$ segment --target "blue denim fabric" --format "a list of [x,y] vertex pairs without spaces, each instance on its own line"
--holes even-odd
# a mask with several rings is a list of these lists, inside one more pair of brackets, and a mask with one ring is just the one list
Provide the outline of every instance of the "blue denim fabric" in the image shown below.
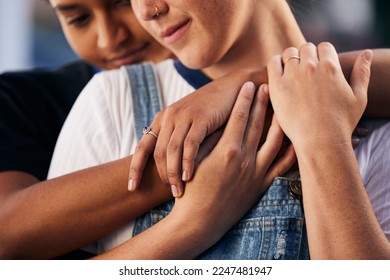
[[[296,185],[299,193],[299,185],[296,181],[285,178],[276,178],[268,190],[257,204],[230,230],[212,247],[197,258],[200,259],[285,259],[308,259],[309,255],[303,208],[301,200],[291,193],[297,193]],[[138,139],[142,138],[142,128],[151,123],[156,113],[161,110],[161,102],[158,91],[159,87],[152,65],[148,62],[143,64],[126,67],[131,86],[134,111],[135,128]],[[173,207],[173,200],[160,206],[140,217],[136,221],[133,236],[145,230],[165,217]]]
[[134,128],[138,139],[142,138],[142,133],[143,127],[150,125],[153,120],[155,115],[161,110],[162,104],[159,92],[158,94],[159,85],[152,64],[148,62],[143,62],[145,63],[126,66],[126,70],[129,78],[133,104],[133,109],[135,124]]
[[[291,194],[291,188],[297,181],[292,180],[285,178],[276,178],[268,190],[256,205],[230,230],[212,247],[208,250],[200,255],[197,259],[211,259],[228,260],[232,259],[237,260],[246,259],[250,260],[265,259],[269,260],[276,259],[308,259],[309,255],[303,208],[302,203],[300,199]],[[138,218],[135,225],[133,235],[135,235],[145,230],[165,217],[173,207],[173,200],[160,206]]]

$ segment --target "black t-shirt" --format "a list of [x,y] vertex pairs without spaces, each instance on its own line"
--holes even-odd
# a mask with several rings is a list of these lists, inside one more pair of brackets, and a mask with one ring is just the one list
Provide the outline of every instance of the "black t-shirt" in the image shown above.
[[0,75],[0,171],[23,171],[31,174],[42,180],[46,179],[47,174],[54,148],[61,128],[73,104],[81,91],[93,75],[93,70],[86,62],[78,61],[56,70],[49,70],[39,69],[30,71],[7,73]]

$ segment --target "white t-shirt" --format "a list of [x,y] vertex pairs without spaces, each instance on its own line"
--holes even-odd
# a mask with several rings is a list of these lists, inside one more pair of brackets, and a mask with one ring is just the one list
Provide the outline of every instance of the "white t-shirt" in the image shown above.
[[[130,83],[125,68],[117,70],[107,71],[97,74],[83,90],[71,111],[63,127],[56,146],[49,172],[49,179],[71,172],[122,158],[132,154],[137,144],[137,140],[134,130],[133,112]],[[378,219],[388,238],[390,241],[390,129],[390,122],[379,121],[368,121],[366,124],[370,131],[368,136],[363,139],[355,151],[359,164],[360,170],[370,198]],[[167,106],[195,90],[176,70],[171,59],[156,65],[156,72],[160,82],[163,107]],[[89,248],[90,251],[100,254],[118,245],[131,238],[134,222],[131,222],[99,241],[96,250]]]
[[[82,91],[69,114],[59,135],[49,171],[48,178],[54,178],[71,172],[116,160],[128,156],[134,152],[137,144],[137,138],[134,131],[133,108],[130,83],[125,67],[117,70],[106,71],[96,74]],[[165,107],[194,91],[193,87],[182,78],[173,65],[173,60],[167,60],[156,65],[155,70],[161,86],[162,107]],[[122,243],[131,238],[134,225],[133,221],[100,241],[97,246],[97,252],[90,246],[86,250],[99,254]]]
[[365,187],[378,220],[388,239],[390,242],[390,124],[389,120],[368,120],[363,122],[369,131],[369,135],[361,139],[359,146],[355,149],[355,153],[359,166],[359,168]]

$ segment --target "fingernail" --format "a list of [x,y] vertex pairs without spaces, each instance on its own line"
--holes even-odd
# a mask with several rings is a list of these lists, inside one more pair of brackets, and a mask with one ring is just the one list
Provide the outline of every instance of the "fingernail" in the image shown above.
[[175,185],[171,185],[171,191],[174,197],[176,197],[180,194],[178,194],[178,190],[176,186]]
[[251,91],[254,91],[255,90],[255,86],[253,82],[249,81],[248,82],[247,81],[245,85],[246,89],[247,89]]
[[367,62],[371,62],[372,60],[373,55],[372,51],[366,51],[365,54],[365,58]]
[[133,191],[134,189],[134,180],[132,179],[131,178],[128,182],[128,189],[129,191]]
[[269,86],[266,84],[262,85],[263,87],[263,92],[268,95],[269,93]]
[[182,176],[182,180],[186,182],[188,180],[189,176],[188,172],[185,170],[184,172],[183,170]]

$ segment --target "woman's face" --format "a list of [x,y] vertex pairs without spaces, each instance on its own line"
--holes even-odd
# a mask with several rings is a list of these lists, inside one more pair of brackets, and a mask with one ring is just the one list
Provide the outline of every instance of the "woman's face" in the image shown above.
[[[133,0],[131,1],[134,12],[146,30],[150,33],[162,44],[171,50],[183,63],[189,67],[199,69],[207,67],[219,62],[223,59],[228,59],[228,57],[238,44],[239,40],[243,38],[243,30],[247,29],[253,19],[253,11],[257,1],[253,0],[179,0]],[[156,5],[160,14],[156,17]]]
[[104,69],[114,69],[127,64],[138,63],[147,60],[155,61],[156,62],[171,56],[170,52],[159,44],[144,30],[135,17],[129,0],[49,0],[59,18],[62,28],[67,39],[74,51],[83,59],[95,66]]

